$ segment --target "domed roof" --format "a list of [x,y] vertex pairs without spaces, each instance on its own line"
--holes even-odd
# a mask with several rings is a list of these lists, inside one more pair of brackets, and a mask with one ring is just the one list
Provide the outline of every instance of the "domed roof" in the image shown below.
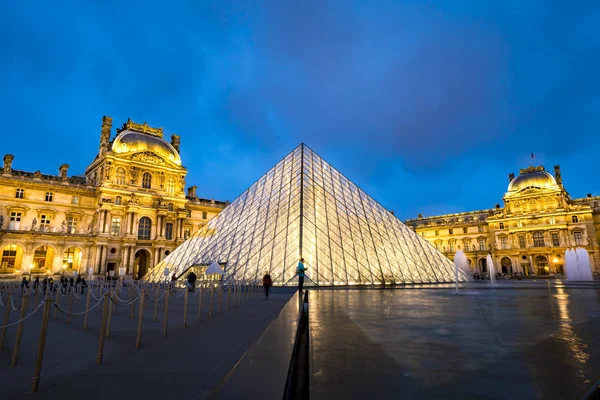
[[557,186],[555,178],[541,167],[534,168],[532,167],[521,171],[520,175],[514,178],[509,184],[508,191],[517,191],[527,187],[546,188],[553,188]]
[[179,154],[172,145],[159,137],[145,133],[127,130],[121,132],[115,139],[112,146],[112,151],[119,154],[126,153],[149,151],[154,153],[167,160],[177,165],[181,165],[181,160]]

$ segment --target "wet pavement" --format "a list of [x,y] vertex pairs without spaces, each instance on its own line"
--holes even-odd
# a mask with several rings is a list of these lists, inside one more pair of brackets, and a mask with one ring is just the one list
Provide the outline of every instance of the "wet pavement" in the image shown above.
[[452,289],[338,290],[312,290],[310,318],[311,340],[311,395],[313,399],[346,398],[445,399],[579,399],[592,384],[600,378],[600,290],[592,288],[573,288],[554,286],[525,289],[502,288],[496,289],[475,286],[456,296]]

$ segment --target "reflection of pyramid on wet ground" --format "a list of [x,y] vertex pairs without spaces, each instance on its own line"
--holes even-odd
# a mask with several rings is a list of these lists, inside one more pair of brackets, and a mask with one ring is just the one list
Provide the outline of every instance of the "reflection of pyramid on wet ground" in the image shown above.
[[300,256],[304,257],[307,270],[307,282],[323,286],[340,285],[447,282],[454,281],[453,265],[449,260],[305,145],[301,144],[194,235],[169,255],[150,272],[147,279],[162,280],[165,267],[179,276],[194,265],[207,265],[214,260],[225,266],[225,279],[259,280],[268,271],[276,285],[295,284],[296,267]]

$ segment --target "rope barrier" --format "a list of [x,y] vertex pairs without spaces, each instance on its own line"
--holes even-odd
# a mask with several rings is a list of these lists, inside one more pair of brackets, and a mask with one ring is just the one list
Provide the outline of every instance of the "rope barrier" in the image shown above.
[[13,300],[15,296],[11,296],[11,306],[14,311],[18,311],[22,307],[22,303],[18,306],[20,307],[15,307],[14,302]]
[[0,329],[3,329],[8,328],[12,326],[14,326],[28,319],[29,318],[39,310],[44,303],[44,301],[42,301],[30,314],[19,320],[9,324],[2,326],[0,326]]
[[[135,302],[140,296],[140,294],[139,293],[136,297],[129,302],[124,304],[119,304],[119,302],[115,301],[112,296],[110,296],[110,300],[116,305],[121,306],[128,306]],[[115,298],[116,296],[116,295],[114,296]]]
[[55,304],[54,305],[61,313],[72,316],[79,316],[83,315],[88,312],[93,310],[94,309],[101,303],[103,299],[100,299],[95,305],[89,308],[89,309],[79,313],[70,313],[61,309],[59,305]]
[[167,291],[166,289],[162,294],[161,296],[156,299],[151,299],[147,293],[145,293],[145,297],[150,301],[155,302],[159,301],[166,295]]

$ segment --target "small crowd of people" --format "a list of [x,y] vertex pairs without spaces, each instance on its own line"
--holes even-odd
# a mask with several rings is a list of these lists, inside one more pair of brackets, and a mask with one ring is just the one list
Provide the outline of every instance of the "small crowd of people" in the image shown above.
[[[36,277],[31,285],[35,295],[39,290],[41,294],[54,293],[58,287],[64,295],[74,291],[78,291],[83,295],[88,285],[84,277],[78,276],[75,280],[73,277],[67,278],[62,276],[56,286],[52,277],[45,277],[40,281],[39,277]],[[25,277],[23,277],[20,285],[22,294],[26,290],[30,290],[30,281]]]

